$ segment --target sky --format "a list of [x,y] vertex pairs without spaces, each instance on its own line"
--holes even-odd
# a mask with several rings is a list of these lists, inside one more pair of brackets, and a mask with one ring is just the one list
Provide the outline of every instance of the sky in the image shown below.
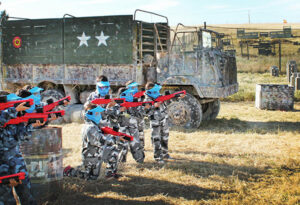
[[[16,17],[33,18],[31,19],[42,18],[62,18],[64,14],[70,14],[77,17],[88,16],[126,15],[133,15],[136,8],[154,12],[168,17],[169,23],[172,27],[182,22],[185,25],[202,25],[204,21],[208,24],[239,24],[248,23],[248,14],[250,14],[250,23],[282,23],[284,19],[289,23],[295,23],[300,22],[300,0],[0,0],[1,4],[0,6],[1,10],[5,10],[9,16]],[[137,13],[136,18],[139,20],[145,20],[150,22],[157,21],[163,22],[164,18],[157,18],[152,15]]]

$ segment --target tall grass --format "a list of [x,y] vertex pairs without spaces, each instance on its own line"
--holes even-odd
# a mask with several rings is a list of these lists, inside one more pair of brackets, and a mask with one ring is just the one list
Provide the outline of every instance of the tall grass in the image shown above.
[[[236,58],[237,64],[237,68],[238,72],[262,73],[270,72],[271,65],[272,66],[277,66],[279,69],[279,62],[278,57],[274,56],[267,56],[251,57],[250,57],[249,61],[246,57],[242,57],[238,55]],[[300,72],[300,55],[296,54],[298,55],[290,56],[286,56],[282,57],[281,74],[284,75],[286,74],[287,66],[288,62],[292,60],[293,60],[299,63],[299,67],[298,69]]]
[[[242,101],[255,101],[256,84],[288,84],[286,75],[280,75],[280,77],[274,77],[269,74],[271,73],[258,73],[242,72],[238,72],[238,76],[239,90],[237,93],[221,100],[225,101],[229,101],[233,102]],[[294,98],[295,101],[300,101],[300,91],[295,91]]]

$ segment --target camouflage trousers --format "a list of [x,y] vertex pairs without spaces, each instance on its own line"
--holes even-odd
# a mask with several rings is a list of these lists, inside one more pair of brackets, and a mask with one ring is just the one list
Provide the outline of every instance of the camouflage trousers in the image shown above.
[[137,118],[137,123],[139,135],[139,138],[141,146],[143,149],[144,151],[145,143],[144,131],[145,123],[144,118]]
[[131,124],[131,126],[121,127],[120,128],[120,132],[121,132],[125,133],[134,137],[133,141],[127,142],[120,142],[119,149],[121,148],[123,148],[119,151],[122,152],[121,161],[125,162],[127,157],[128,149],[130,148],[131,153],[136,162],[141,163],[143,163],[145,157],[144,150],[140,142],[138,128],[136,122],[135,124]]
[[16,149],[12,149],[6,152],[5,151],[4,158],[6,162],[6,163],[9,167],[9,169],[8,173],[10,174],[14,174],[22,172],[26,173],[25,174],[25,180],[22,180],[22,184],[16,185],[15,190],[19,198],[22,205],[24,204],[28,204],[32,205],[37,203],[36,202],[33,196],[31,189],[31,185],[29,177],[24,160],[21,153],[18,150],[18,146]]
[[168,118],[164,118],[164,119],[158,122],[159,121],[151,121],[150,119],[151,137],[152,144],[154,147],[154,159],[158,161],[158,160],[162,160],[168,153],[168,145],[169,133]]
[[85,157],[84,156],[82,165],[72,170],[70,174],[71,176],[76,177],[87,179],[96,179],[99,177],[101,168],[103,162],[107,164],[106,165],[105,175],[108,175],[112,173],[116,173],[117,172],[118,164],[117,160],[119,154],[117,145],[113,144],[115,145],[104,145],[98,157]]

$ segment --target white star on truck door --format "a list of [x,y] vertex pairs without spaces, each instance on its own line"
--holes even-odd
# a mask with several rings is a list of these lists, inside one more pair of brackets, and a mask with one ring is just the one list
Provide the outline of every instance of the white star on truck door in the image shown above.
[[85,34],[83,31],[82,36],[77,36],[77,37],[80,41],[79,47],[83,45],[83,44],[87,46],[88,48],[88,43],[87,42],[90,38],[90,36],[85,36]]
[[99,47],[101,44],[105,44],[103,45],[107,46],[106,40],[110,37],[108,36],[104,36],[103,30],[102,32],[101,30],[101,35],[99,36],[94,36],[99,40],[98,45]]

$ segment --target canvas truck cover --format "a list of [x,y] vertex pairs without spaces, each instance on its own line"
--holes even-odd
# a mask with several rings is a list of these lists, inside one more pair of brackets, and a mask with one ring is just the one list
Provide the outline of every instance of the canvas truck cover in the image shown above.
[[133,64],[133,19],[132,15],[123,15],[121,16],[85,17],[75,18],[22,20],[6,21],[3,25],[3,63],[7,65],[22,64]]

